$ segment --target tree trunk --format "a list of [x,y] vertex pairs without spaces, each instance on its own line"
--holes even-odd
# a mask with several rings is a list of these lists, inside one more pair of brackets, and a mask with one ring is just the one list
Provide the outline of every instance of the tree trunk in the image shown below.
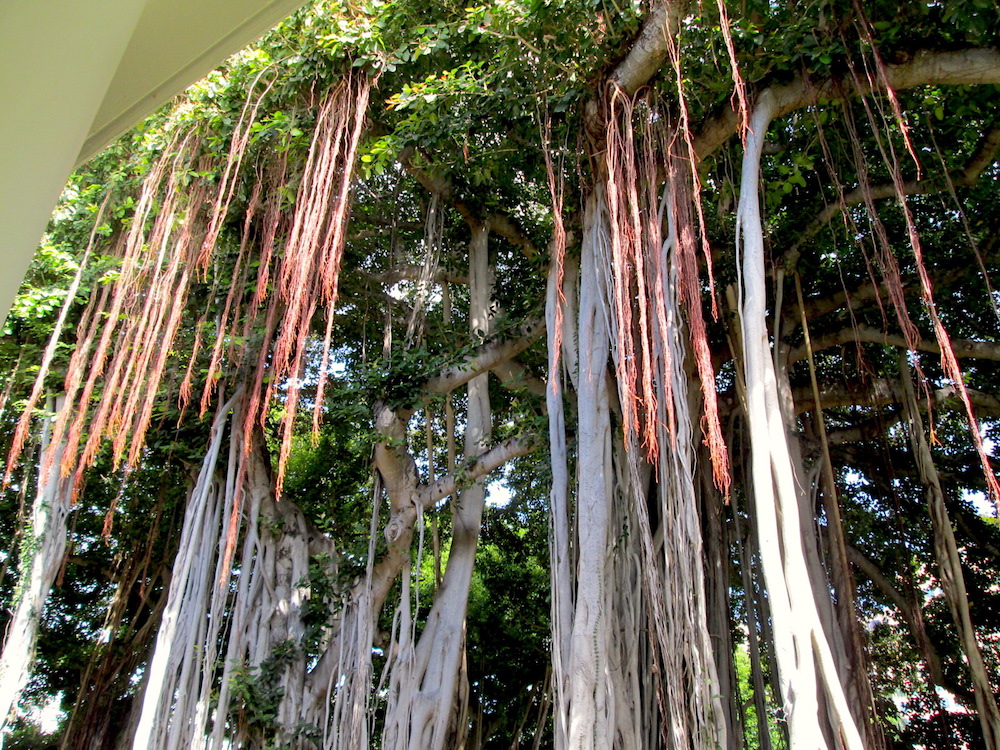
[[567,680],[568,714],[556,721],[565,722],[567,745],[556,750],[612,747],[611,720],[607,680],[609,631],[606,597],[608,534],[613,483],[611,456],[611,432],[607,375],[609,334],[606,323],[606,292],[599,268],[606,260],[608,242],[602,195],[598,189],[588,200],[585,211],[582,247],[579,313],[579,371],[577,393],[578,426],[577,536],[577,566],[573,621],[565,673],[556,675],[558,680]]
[[[465,645],[465,618],[485,498],[485,480],[480,479],[452,497],[452,542],[447,567],[419,641],[412,646],[412,626],[406,621],[401,628],[400,653],[394,665],[383,747],[396,749],[431,750],[462,746],[467,729],[464,717],[465,691],[459,681]],[[488,336],[491,330],[490,305],[492,284],[488,256],[488,226],[475,226],[469,248],[470,264],[470,329],[473,339]],[[465,449],[466,459],[472,459],[483,454],[491,440],[491,416],[487,373],[469,380]],[[408,598],[409,575],[404,577],[403,617],[410,618]]]
[[[242,441],[230,438],[228,477],[218,471],[230,409],[243,399],[238,395],[220,408],[213,425],[210,441],[197,481],[189,499],[166,605],[147,672],[141,712],[132,744],[133,750],[145,750],[152,747],[168,750],[206,747],[204,732],[211,686],[202,676],[214,674],[217,638],[209,636],[209,631],[216,635],[220,629],[221,605],[212,606],[219,593],[221,544],[226,544],[223,531],[235,494],[235,457],[241,449]],[[211,623],[205,615],[213,612]]]
[[784,711],[789,723],[791,747],[807,749],[828,747],[818,716],[820,702],[817,685],[822,685],[824,699],[829,700],[838,739],[851,750],[860,750],[863,744],[838,677],[828,641],[822,627],[803,548],[795,470],[780,403],[779,387],[770,351],[766,320],[766,292],[763,238],[759,201],[759,164],[764,137],[775,108],[773,97],[765,93],[757,103],[748,133],[742,173],[738,219],[741,240],[743,354],[745,359],[746,405],[751,441],[751,466],[762,563],[774,625],[775,645]]
[[[31,526],[25,532],[20,563],[21,577],[18,583],[17,604],[0,657],[0,748],[3,743],[3,735],[23,689],[30,677],[43,607],[60,568],[66,548],[67,517],[71,508],[73,483],[72,477],[62,477],[60,467],[64,445],[51,443],[51,420],[47,420],[42,434],[37,491],[32,505]],[[50,399],[47,405],[51,412],[62,408],[64,401]]]

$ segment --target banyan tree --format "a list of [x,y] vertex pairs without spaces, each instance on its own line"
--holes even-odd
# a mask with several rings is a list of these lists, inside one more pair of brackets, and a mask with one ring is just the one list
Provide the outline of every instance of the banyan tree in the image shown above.
[[993,286],[1000,260],[1000,16],[993,2],[688,1],[503,2],[478,6],[375,0],[309,5],[73,175],[4,332],[5,547],[0,585],[8,620],[0,667],[0,705],[10,746],[30,747],[31,706],[58,695],[63,717],[53,741],[61,748],[797,748],[999,747],[1000,535],[993,450],[1000,409],[1000,301]]

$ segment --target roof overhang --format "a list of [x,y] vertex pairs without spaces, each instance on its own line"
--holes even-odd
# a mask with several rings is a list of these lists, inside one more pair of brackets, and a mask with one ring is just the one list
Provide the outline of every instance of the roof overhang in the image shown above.
[[303,4],[303,0],[146,0],[145,6],[90,128],[77,159],[78,165],[92,156],[191,83],[202,77],[226,58],[266,32]]
[[88,159],[166,101],[294,11],[304,0],[15,0],[0,0],[0,269],[0,317],[7,312],[70,171]]

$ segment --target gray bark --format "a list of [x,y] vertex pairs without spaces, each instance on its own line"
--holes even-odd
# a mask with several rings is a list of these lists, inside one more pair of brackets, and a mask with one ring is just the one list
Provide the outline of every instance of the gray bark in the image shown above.
[[[22,692],[30,677],[43,607],[60,568],[66,548],[67,518],[71,509],[73,482],[72,477],[61,477],[63,445],[51,443],[51,422],[47,420],[42,435],[37,489],[32,507],[30,528],[25,531],[26,543],[22,546],[21,577],[18,583],[17,603],[0,658],[0,748],[2,748],[7,724]],[[50,411],[57,411],[63,404],[50,398],[48,405]]]

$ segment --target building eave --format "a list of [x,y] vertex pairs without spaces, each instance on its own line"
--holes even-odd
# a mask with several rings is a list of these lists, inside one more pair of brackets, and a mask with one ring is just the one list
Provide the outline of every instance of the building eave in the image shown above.
[[206,74],[226,58],[266,32],[304,3],[300,0],[200,0],[148,0],[77,158],[77,165],[83,163],[189,85]]

